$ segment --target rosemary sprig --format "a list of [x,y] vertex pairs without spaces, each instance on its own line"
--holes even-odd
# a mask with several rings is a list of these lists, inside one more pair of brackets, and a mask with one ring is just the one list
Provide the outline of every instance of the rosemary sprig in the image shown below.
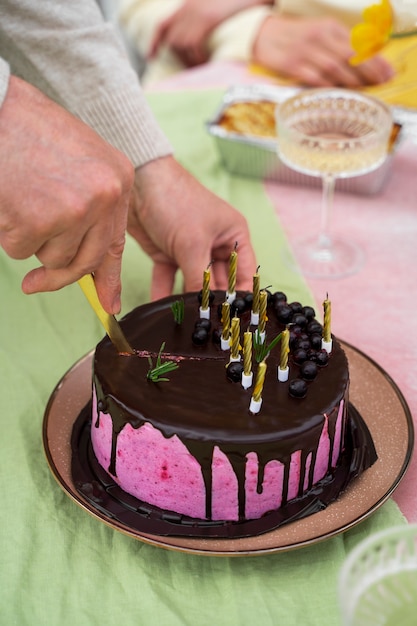
[[178,364],[172,361],[161,362],[161,355],[163,351],[165,346],[165,342],[163,342],[160,348],[157,358],[155,367],[153,367],[153,362],[151,358],[152,357],[148,357],[150,368],[147,373],[147,379],[155,383],[166,381],[169,381],[169,379],[165,377],[160,377],[165,374],[178,368]]
[[264,344],[261,342],[261,338],[260,336],[259,329],[257,329],[253,336],[254,354],[256,362],[259,363],[267,358],[272,349],[274,348],[281,339],[282,333],[279,333],[268,345],[265,338]]
[[184,300],[182,297],[181,300],[178,300],[174,302],[171,306],[172,314],[173,312],[174,319],[177,324],[182,324],[182,323],[184,319]]

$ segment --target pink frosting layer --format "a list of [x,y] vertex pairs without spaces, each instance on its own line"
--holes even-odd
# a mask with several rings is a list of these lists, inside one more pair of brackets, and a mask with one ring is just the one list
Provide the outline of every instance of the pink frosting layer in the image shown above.
[[[128,423],[117,437],[116,462],[116,474],[113,478],[123,490],[147,503],[185,515],[202,519],[206,516],[206,493],[201,467],[177,436],[167,438],[150,424],[146,423],[135,429]],[[258,457],[254,451],[247,455],[245,478],[246,504],[245,513],[246,519],[255,519],[270,511],[280,507],[283,495],[284,465],[276,459],[266,464],[261,494],[257,492],[258,472]],[[238,520],[238,481],[231,464],[225,454],[215,445],[212,462],[212,520]],[[331,467],[336,465],[340,453],[343,400],[338,413],[334,446],[331,453],[327,416],[325,418],[317,452],[313,474],[313,483],[319,482],[327,473],[331,454]],[[92,444],[98,461],[105,470],[109,470],[112,442],[112,422],[110,414],[99,412],[99,426],[92,425]],[[292,453],[289,474],[288,501],[297,496],[300,482],[302,450]],[[306,460],[304,486],[306,490],[312,458],[310,454]],[[93,416],[97,416],[97,401],[93,396]]]

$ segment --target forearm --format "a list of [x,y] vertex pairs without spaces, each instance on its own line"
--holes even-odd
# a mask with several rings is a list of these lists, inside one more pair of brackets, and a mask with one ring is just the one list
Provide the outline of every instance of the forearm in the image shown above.
[[172,152],[169,143],[159,128],[149,108],[134,71],[130,66],[124,49],[111,25],[104,22],[95,1],[73,0],[67,3],[50,0],[34,3],[30,0],[3,0],[0,7],[0,53],[10,64],[12,72],[37,86],[50,97],[64,106],[94,129],[107,141],[125,153],[136,167]]

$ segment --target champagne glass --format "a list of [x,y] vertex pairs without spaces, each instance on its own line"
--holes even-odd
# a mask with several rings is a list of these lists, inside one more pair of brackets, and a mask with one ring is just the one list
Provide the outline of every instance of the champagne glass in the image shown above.
[[363,251],[352,241],[341,239],[333,239],[330,233],[330,218],[336,179],[362,175],[379,167],[387,156],[389,139],[392,128],[392,118],[389,108],[381,101],[354,91],[335,88],[322,88],[302,91],[278,105],[276,114],[278,138],[278,151],[280,159],[291,168],[302,173],[314,176],[321,176],[323,184],[323,194],[319,236],[310,236],[293,244],[296,268],[306,275],[318,278],[338,278],[357,272],[363,264]]
[[340,571],[338,588],[339,604],[344,626],[412,626],[416,625],[417,599],[417,524],[411,524],[392,527],[378,532],[362,540],[349,554]]

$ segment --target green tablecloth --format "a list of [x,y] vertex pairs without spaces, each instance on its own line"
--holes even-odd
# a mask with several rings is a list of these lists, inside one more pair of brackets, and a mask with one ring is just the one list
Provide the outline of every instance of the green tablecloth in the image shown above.
[[[347,551],[363,537],[379,529],[405,522],[395,504],[390,500],[369,519],[347,533],[304,549],[265,556],[235,558],[198,556],[156,548],[121,534],[90,516],[67,497],[52,477],[45,459],[42,442],[42,424],[45,405],[57,381],[72,364],[92,348],[103,333],[78,286],[74,285],[56,293],[25,297],[20,290],[21,278],[34,262],[14,262],[0,252],[0,392],[2,401],[0,453],[0,625],[81,626],[147,625],[174,626],[239,625],[334,626],[339,623],[336,594],[337,575]],[[218,92],[150,95],[151,105],[177,150],[177,157],[207,185],[233,203],[248,217],[262,270],[263,283],[288,292],[292,299],[311,301],[311,295],[302,281],[288,274],[280,262],[278,251],[286,242],[260,183],[231,177],[222,170],[211,138],[207,136],[203,125],[221,98]],[[123,271],[124,312],[147,300],[151,265],[133,241],[128,240]]]

